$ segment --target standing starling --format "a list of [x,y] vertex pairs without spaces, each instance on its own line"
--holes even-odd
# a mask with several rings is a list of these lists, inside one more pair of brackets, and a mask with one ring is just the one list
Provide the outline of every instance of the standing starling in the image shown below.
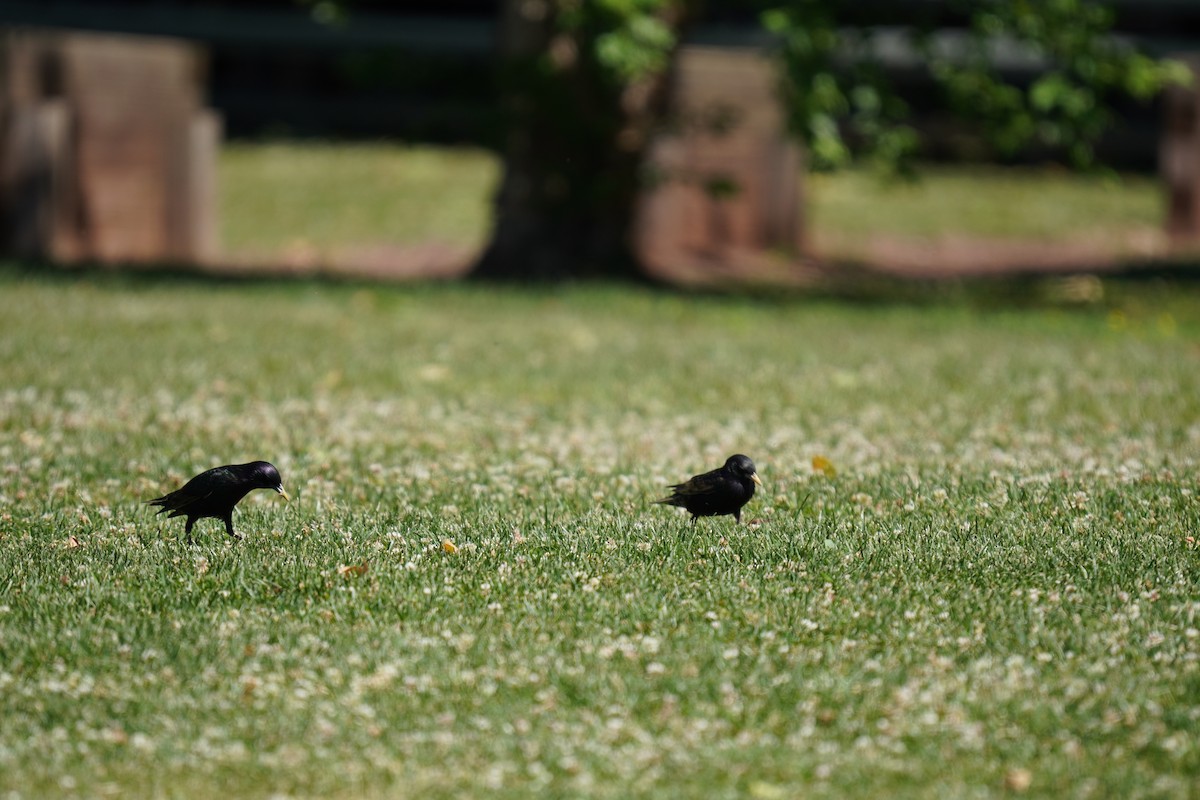
[[694,477],[685,482],[670,487],[673,491],[670,496],[654,502],[686,508],[692,515],[692,523],[700,516],[718,516],[732,514],[739,523],[741,508],[753,497],[756,485],[762,485],[753,462],[748,456],[738,454],[729,457],[723,467]]
[[232,520],[233,508],[252,490],[262,488],[275,490],[287,500],[291,500],[283,487],[278,470],[270,462],[256,461],[250,463],[217,467],[206,471],[192,478],[182,488],[147,502],[152,506],[162,506],[157,513],[171,512],[167,517],[187,516],[185,531],[188,544],[192,543],[191,531],[197,519],[209,517],[223,520],[229,537],[241,539],[234,531]]

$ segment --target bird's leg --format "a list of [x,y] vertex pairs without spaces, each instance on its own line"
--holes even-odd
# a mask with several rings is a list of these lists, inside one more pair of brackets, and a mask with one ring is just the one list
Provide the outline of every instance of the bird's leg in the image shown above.
[[195,522],[195,518],[189,516],[186,522],[185,529],[186,541],[188,545],[195,544],[192,535],[192,530]]
[[231,537],[236,540],[241,540],[241,537],[234,532],[232,521],[232,513],[223,518],[227,533]]
[[733,512],[735,519],[735,525],[740,524],[740,509],[738,509]]

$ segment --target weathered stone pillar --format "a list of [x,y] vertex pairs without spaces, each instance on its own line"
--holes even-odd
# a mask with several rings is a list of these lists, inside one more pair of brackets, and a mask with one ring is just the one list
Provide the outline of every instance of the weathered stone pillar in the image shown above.
[[1200,243],[1200,55],[1178,59],[1190,65],[1194,78],[1190,87],[1172,86],[1166,92],[1164,131],[1160,152],[1160,171],[1166,187],[1168,204],[1166,226],[1168,235],[1173,245],[1192,246]]
[[803,159],[799,145],[788,137],[778,90],[779,77],[769,58],[755,51],[693,46],[686,46],[678,54],[670,105],[675,128],[658,138],[651,149],[648,167],[650,183],[640,207],[638,241],[644,258],[651,262],[679,261],[710,262],[735,271],[740,261],[761,265],[764,257],[792,258],[804,249],[802,190]]
[[216,156],[220,138],[220,120],[202,105],[205,62],[201,48],[178,40],[78,33],[20,32],[7,35],[0,52],[6,77],[0,95],[3,147],[0,151],[6,248],[16,255],[66,261],[157,263],[204,262],[216,256],[215,193]]

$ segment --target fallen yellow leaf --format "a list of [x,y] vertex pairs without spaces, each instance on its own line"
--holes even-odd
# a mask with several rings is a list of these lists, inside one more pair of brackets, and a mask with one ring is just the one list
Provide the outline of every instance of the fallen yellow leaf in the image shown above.
[[812,458],[811,462],[813,470],[821,473],[830,478],[835,477],[837,473],[836,469],[829,459],[822,455],[817,455]]
[[749,795],[760,800],[781,800],[789,795],[785,787],[763,781],[753,781],[749,786]]
[[66,545],[68,549],[73,549],[78,548],[83,546],[82,542],[74,535],[70,535],[67,540]]
[[451,554],[456,553],[458,549],[456,545],[449,539],[444,539],[442,543],[442,549],[447,553]]

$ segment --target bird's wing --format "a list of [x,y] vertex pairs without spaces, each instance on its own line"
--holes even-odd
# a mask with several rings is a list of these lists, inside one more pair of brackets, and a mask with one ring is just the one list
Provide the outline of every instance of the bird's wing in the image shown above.
[[694,476],[686,482],[672,486],[674,496],[685,497],[707,494],[719,488],[723,481],[719,470]]
[[238,477],[234,472],[224,467],[218,467],[204,472],[192,478],[179,489],[150,501],[149,504],[162,506],[164,510],[179,510],[209,497],[222,487],[237,483]]
[[193,504],[206,499],[212,495],[212,491],[201,493],[193,493],[185,487],[153,500],[147,502],[151,505],[163,506],[159,513],[167,511],[181,511]]
[[217,467],[200,474],[188,482],[182,489],[186,490],[191,489],[197,491],[204,490],[211,491],[223,486],[233,485],[241,482],[242,476],[231,467]]

